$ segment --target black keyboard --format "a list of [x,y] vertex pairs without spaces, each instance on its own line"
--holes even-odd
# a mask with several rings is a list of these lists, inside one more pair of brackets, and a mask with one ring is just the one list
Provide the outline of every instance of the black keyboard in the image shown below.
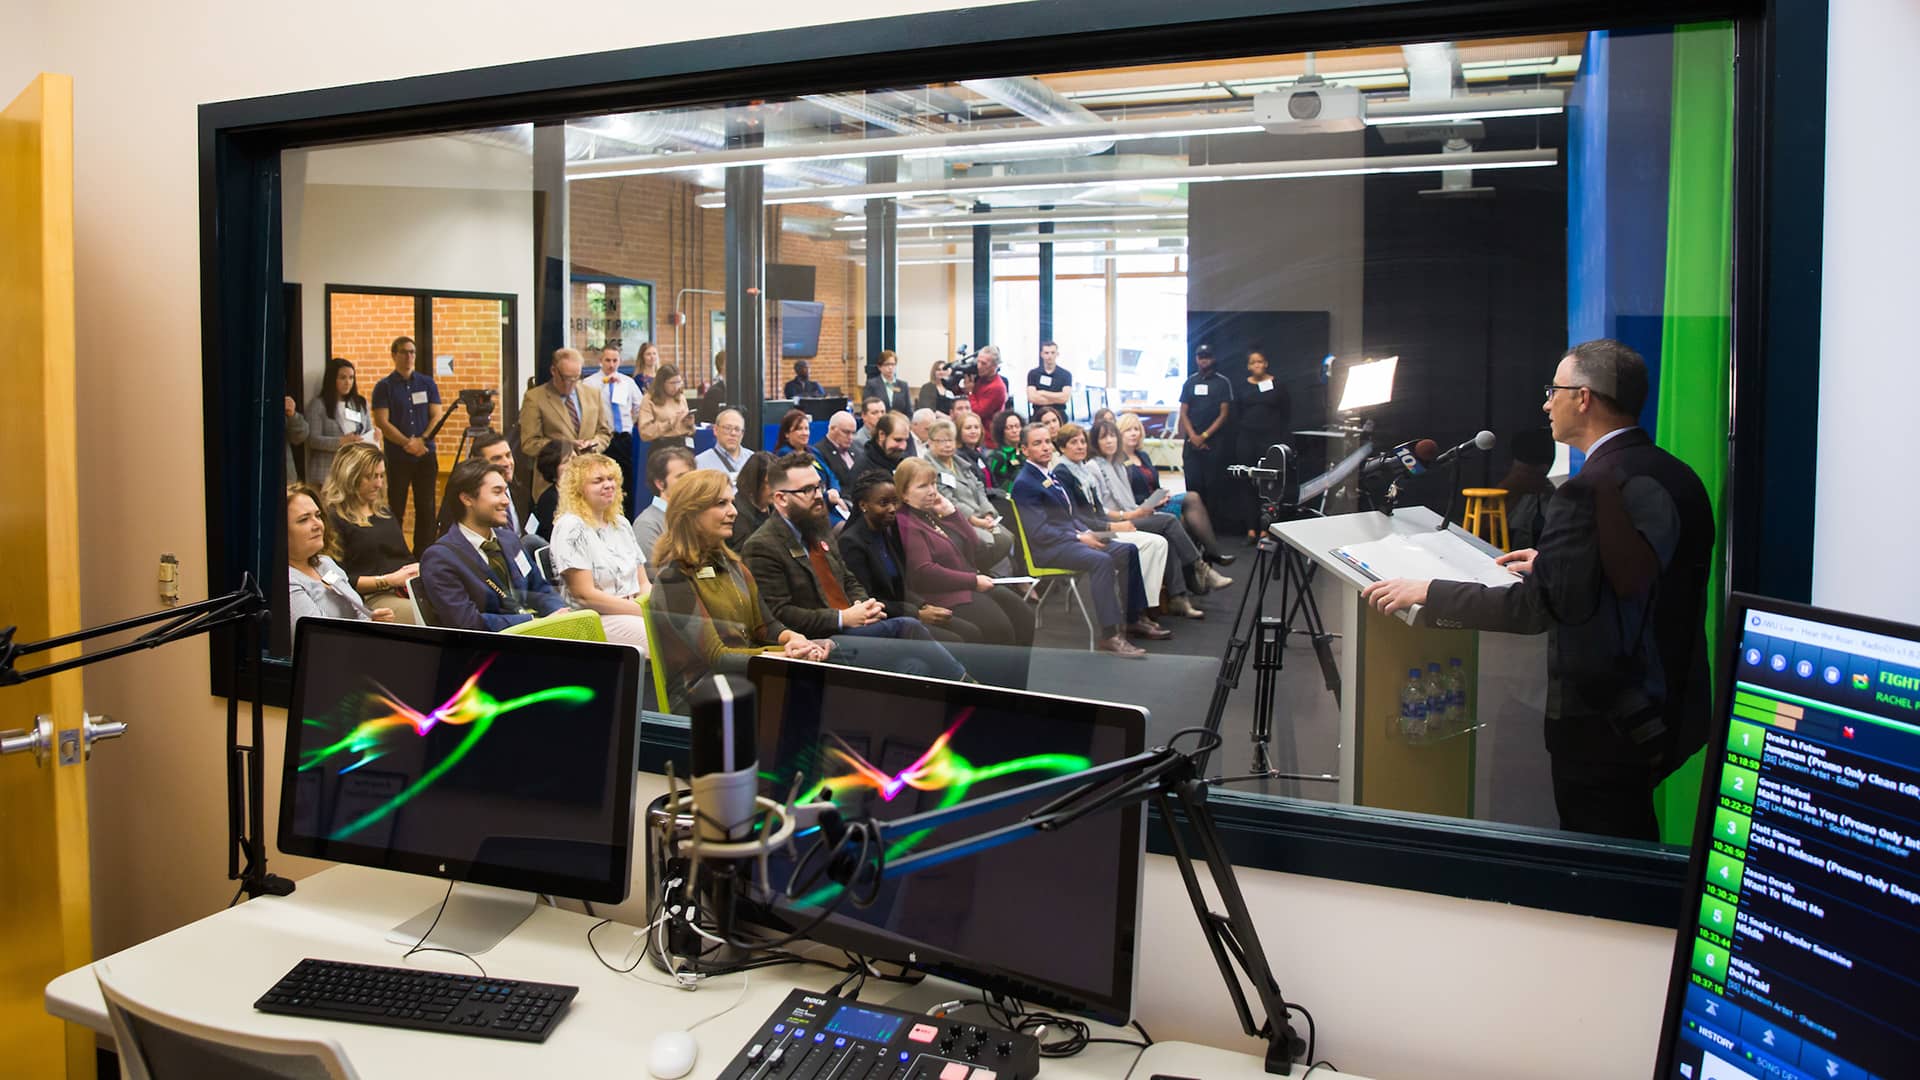
[[575,986],[487,978],[410,969],[310,959],[303,960],[253,1004],[256,1009],[270,1013],[542,1043],[579,991]]

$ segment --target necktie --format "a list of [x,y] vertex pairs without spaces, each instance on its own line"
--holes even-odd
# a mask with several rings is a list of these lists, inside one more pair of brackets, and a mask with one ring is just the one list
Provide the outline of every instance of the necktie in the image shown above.
[[574,396],[570,393],[565,399],[568,411],[573,423],[576,437],[580,431],[581,417],[578,404]]
[[613,419],[613,430],[617,432],[624,430],[622,425],[620,408],[616,398],[614,381],[609,380],[606,385],[608,403]]
[[826,600],[837,611],[844,610],[853,606],[828,562],[826,543],[822,541],[808,547],[808,554],[815,578]]
[[490,536],[480,544],[480,549],[486,557],[490,573],[503,590],[512,586],[507,564],[504,558],[502,547],[497,537]]

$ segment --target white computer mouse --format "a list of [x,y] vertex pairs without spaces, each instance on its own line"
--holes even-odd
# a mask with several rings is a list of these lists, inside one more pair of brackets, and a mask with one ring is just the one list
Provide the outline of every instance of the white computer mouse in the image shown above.
[[697,1058],[698,1046],[695,1037],[688,1031],[670,1031],[658,1034],[653,1038],[648,1053],[647,1066],[650,1076],[659,1080],[675,1080],[688,1074],[693,1068]]

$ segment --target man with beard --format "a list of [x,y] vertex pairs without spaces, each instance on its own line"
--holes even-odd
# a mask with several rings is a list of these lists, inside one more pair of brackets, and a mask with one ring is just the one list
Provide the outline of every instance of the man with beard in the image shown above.
[[836,638],[836,655],[858,666],[950,679],[963,678],[965,670],[916,617],[889,616],[883,603],[870,597],[833,547],[820,474],[810,454],[792,453],[781,458],[772,469],[772,513],[739,549],[773,618],[809,638]]
[[879,470],[891,474],[901,461],[911,454],[910,423],[906,415],[896,412],[889,412],[880,416],[876,422],[873,436],[859,456],[852,471],[855,476],[871,470]]

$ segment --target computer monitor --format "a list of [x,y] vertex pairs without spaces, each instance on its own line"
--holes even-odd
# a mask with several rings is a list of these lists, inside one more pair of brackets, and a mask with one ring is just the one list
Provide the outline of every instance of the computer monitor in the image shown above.
[[806,412],[810,420],[823,422],[831,420],[832,416],[849,408],[849,399],[844,396],[828,396],[816,398],[803,398],[798,400],[797,407]]
[[1672,971],[1656,1076],[1676,1080],[1753,1080],[1782,1077],[1847,1080],[1914,1075],[1920,1056],[1920,628],[1736,593],[1730,600],[1719,701],[1709,746],[1685,906]]
[[[760,764],[767,794],[783,798],[798,775],[805,795],[824,785],[848,815],[868,814],[881,823],[1134,755],[1144,748],[1146,712],[1135,707],[894,675],[830,665],[756,657],[748,669],[757,691]],[[1124,1023],[1132,1008],[1144,838],[1143,808],[1136,804],[1080,819],[1058,832],[1032,834],[987,851],[886,879],[870,908],[845,902],[808,937],[864,956],[900,964],[1022,1000]],[[962,824],[895,841],[886,852],[891,859],[1016,819],[1044,800],[981,813]],[[782,926],[809,923],[832,897],[830,886],[783,914]],[[774,883],[786,882],[792,856],[771,871]]]
[[[530,913],[536,893],[615,903],[628,893],[633,842],[640,655],[622,645],[309,617],[296,625],[293,685],[283,770],[278,845],[286,853],[458,881],[443,914],[437,904],[423,916],[441,916],[430,943],[473,953],[489,948]],[[428,924],[408,922],[391,935],[395,941],[419,942]]]

